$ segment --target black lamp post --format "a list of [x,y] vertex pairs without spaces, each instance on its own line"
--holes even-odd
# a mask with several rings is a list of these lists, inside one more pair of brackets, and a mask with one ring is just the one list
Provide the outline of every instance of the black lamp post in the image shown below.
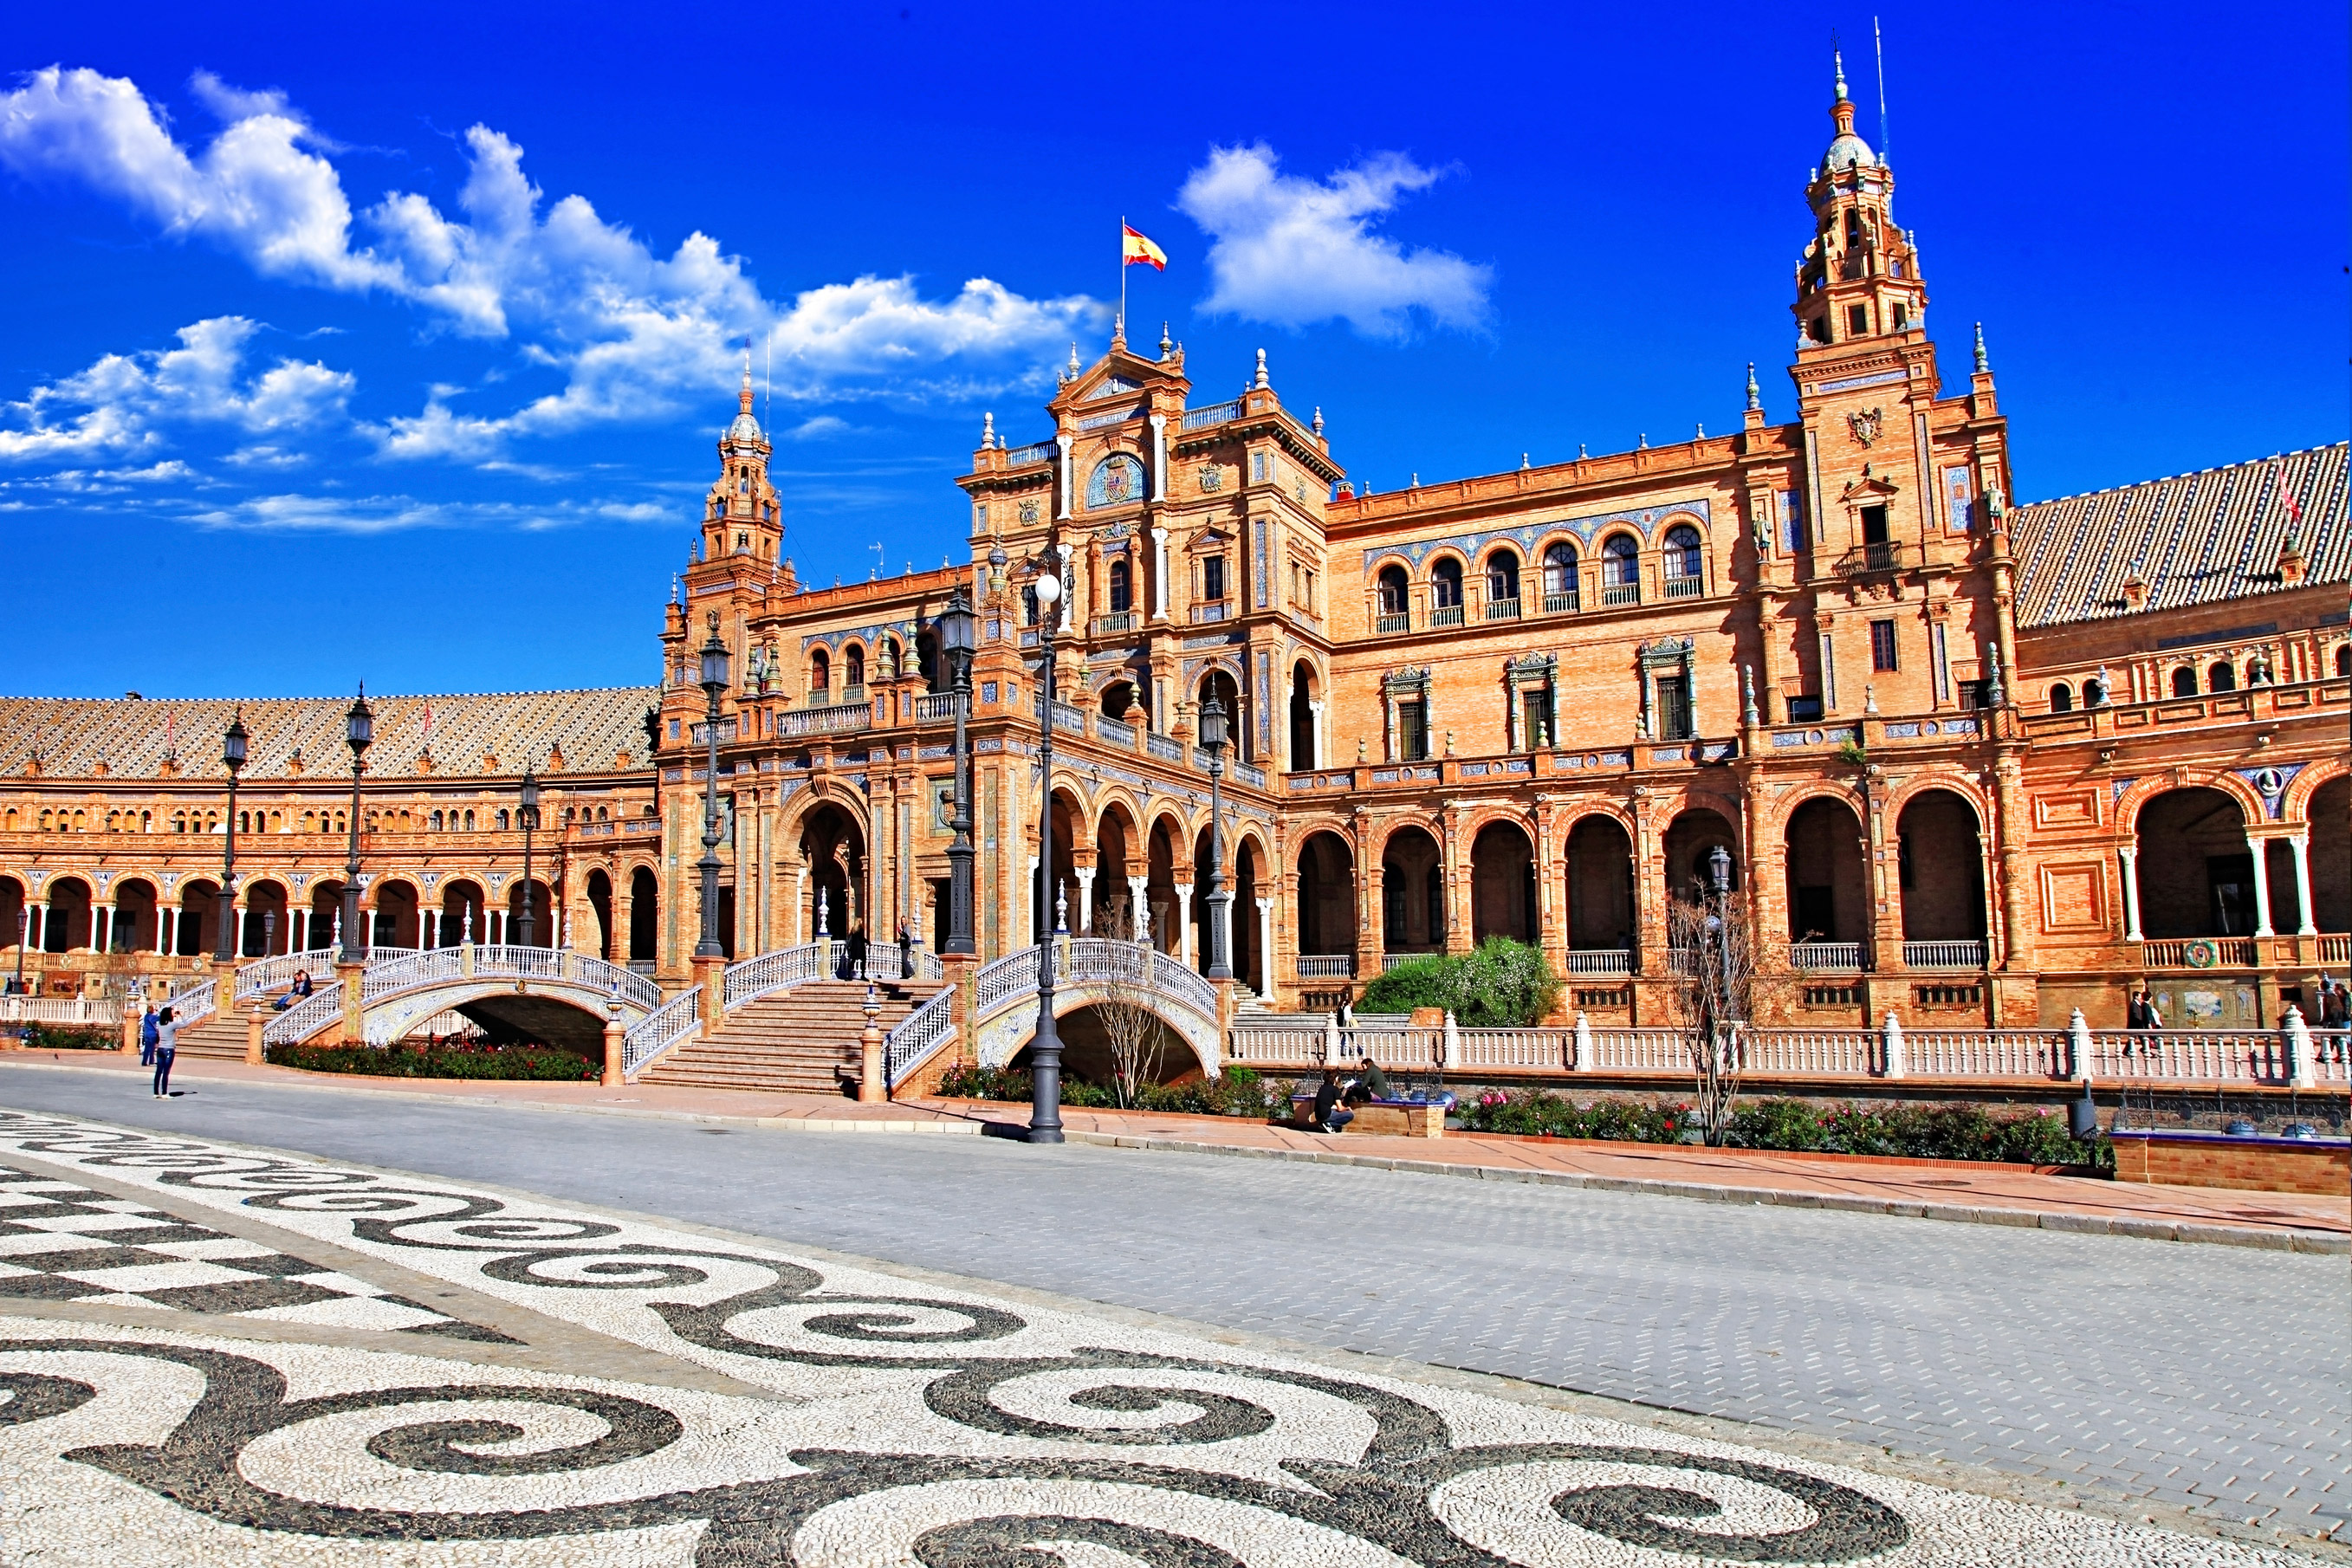
[[528,764],[520,789],[519,824],[523,831],[525,845],[522,889],[522,906],[520,923],[520,944],[527,948],[534,945],[534,891],[531,879],[532,863],[532,835],[539,824],[540,789],[532,770]]
[[347,742],[352,756],[352,785],[346,873],[341,894],[342,963],[363,963],[371,942],[360,925],[360,869],[361,789],[364,753],[373,741],[373,711],[365,700],[363,681],[355,702],[347,712]]
[[700,860],[701,915],[700,936],[694,956],[698,959],[725,957],[718,926],[719,860],[716,851],[720,839],[717,797],[717,762],[720,697],[729,685],[729,651],[719,631],[719,617],[715,611],[708,614],[709,637],[699,651],[699,683],[707,697],[707,764],[705,824],[702,840],[704,854]]
[[1212,980],[1227,980],[1234,977],[1230,959],[1230,907],[1233,895],[1225,889],[1222,865],[1221,818],[1221,784],[1223,750],[1228,737],[1227,714],[1213,691],[1201,707],[1198,742],[1208,754],[1212,790],[1212,807],[1204,904],[1208,916],[1208,966],[1204,973]]
[[934,623],[941,653],[948,662],[955,708],[953,750],[953,841],[947,851],[950,871],[949,926],[942,950],[946,954],[975,954],[973,862],[975,851],[971,841],[966,726],[975,645],[976,616],[959,583]]
[[1033,1046],[1033,1113],[1025,1137],[1032,1143],[1058,1143],[1066,1142],[1060,1114],[1061,1046],[1055,1017],[1055,935],[1044,914],[1055,889],[1052,836],[1053,705],[1055,700],[1055,612],[1063,586],[1050,569],[1041,574],[1033,585],[1038,605],[1041,666],[1038,698],[1041,730],[1041,817],[1037,923],[1041,931],[1038,948],[1039,1014]]
[[241,921],[235,910],[236,798],[239,774],[247,759],[247,734],[241,722],[241,711],[235,715],[224,737],[223,763],[228,775],[226,819],[225,825],[225,857],[215,952],[216,962],[232,963],[241,950]]
[[20,893],[20,906],[16,921],[16,950],[14,979],[11,985],[12,994],[24,994],[23,971],[24,951],[28,931],[28,909],[23,904]]

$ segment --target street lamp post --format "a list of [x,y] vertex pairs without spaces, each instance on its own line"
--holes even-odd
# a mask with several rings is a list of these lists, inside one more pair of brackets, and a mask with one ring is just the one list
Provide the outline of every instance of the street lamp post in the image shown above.
[[1033,1110],[1025,1139],[1032,1143],[1059,1143],[1066,1141],[1060,1116],[1061,1047],[1054,1013],[1055,942],[1045,916],[1055,885],[1051,821],[1054,712],[1055,684],[1055,612],[1063,586],[1050,569],[1040,574],[1034,585],[1038,605],[1041,664],[1038,699],[1041,725],[1041,815],[1039,826],[1040,877],[1037,897],[1039,1015],[1032,1047]]
[[236,829],[236,805],[238,778],[247,756],[247,732],[241,724],[241,711],[234,716],[224,736],[223,763],[228,776],[226,818],[225,824],[225,858],[215,959],[222,963],[232,963],[241,950],[241,922],[235,911],[236,874],[235,857]]
[[970,704],[971,671],[975,647],[975,615],[959,583],[947,605],[935,620],[941,653],[948,662],[954,704],[952,842],[947,852],[950,871],[949,925],[942,951],[945,954],[975,954],[973,858],[968,773],[967,711]]
[[370,944],[360,922],[360,863],[361,792],[364,753],[373,741],[373,711],[365,700],[363,681],[355,702],[347,712],[347,742],[352,757],[352,780],[346,873],[341,897],[341,963],[363,963]]
[[28,910],[20,900],[20,906],[16,919],[16,950],[14,979],[11,987],[12,994],[20,995],[24,994],[23,968],[25,947],[28,931]]
[[1209,863],[1205,878],[1208,889],[1203,901],[1209,918],[1207,977],[1212,980],[1229,980],[1234,976],[1230,958],[1230,909],[1233,894],[1225,889],[1222,863],[1221,785],[1223,749],[1227,741],[1227,714],[1213,691],[1202,705],[1199,716],[1199,744],[1208,754],[1212,790],[1212,809],[1209,834]]
[[694,955],[698,959],[725,957],[719,930],[719,881],[720,863],[716,851],[720,839],[717,790],[718,738],[721,695],[729,686],[729,651],[719,631],[719,617],[715,610],[708,615],[709,636],[699,653],[699,681],[707,699],[707,761],[705,824],[702,837],[704,855],[698,863],[702,905],[699,940]]
[[532,865],[532,835],[538,825],[540,790],[533,770],[528,764],[520,786],[520,822],[525,839],[522,888],[522,906],[520,923],[520,945],[527,948],[534,945],[534,894],[531,878]]

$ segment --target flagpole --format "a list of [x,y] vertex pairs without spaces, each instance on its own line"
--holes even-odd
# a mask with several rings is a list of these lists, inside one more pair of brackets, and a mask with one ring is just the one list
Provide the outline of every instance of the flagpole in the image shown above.
[[1123,338],[1125,310],[1127,300],[1125,239],[1126,226],[1122,214],[1120,221],[1119,249],[1120,306],[1117,327],[1118,335]]

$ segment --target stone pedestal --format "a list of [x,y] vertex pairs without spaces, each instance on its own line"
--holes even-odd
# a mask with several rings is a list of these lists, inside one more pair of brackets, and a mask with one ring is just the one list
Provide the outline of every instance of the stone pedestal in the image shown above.
[[619,1088],[625,1086],[624,1056],[626,1035],[626,1028],[616,1008],[611,1011],[603,1032],[604,1059],[602,1085],[606,1088]]
[[265,1060],[263,1038],[265,1023],[265,1011],[257,1002],[250,1011],[247,1022],[245,1060],[249,1065],[263,1065]]

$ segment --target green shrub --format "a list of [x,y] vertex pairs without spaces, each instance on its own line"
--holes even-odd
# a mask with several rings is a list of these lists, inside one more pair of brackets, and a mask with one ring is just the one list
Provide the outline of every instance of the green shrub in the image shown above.
[[1502,937],[1490,937],[1467,955],[1429,954],[1407,959],[1369,984],[1358,1005],[1364,1012],[1396,1014],[1431,1006],[1451,1012],[1465,1027],[1527,1026],[1538,1023],[1556,1006],[1562,986],[1539,948]]
[[113,1032],[52,1027],[34,1024],[24,1026],[23,1049],[112,1051],[121,1049],[121,1036]]
[[1817,1108],[1803,1100],[1769,1099],[1740,1104],[1731,1117],[1730,1142],[1738,1146],[1778,1150],[1810,1151],[1825,1149],[1830,1134]]
[[562,1081],[593,1080],[601,1077],[601,1062],[592,1062],[572,1052],[545,1045],[413,1047],[396,1044],[389,1047],[282,1044],[267,1047],[264,1056],[270,1064],[313,1071],[399,1078]]
[[[1286,1109],[1286,1098],[1268,1087],[1254,1069],[1234,1067],[1216,1079],[1201,1079],[1175,1084],[1146,1084],[1139,1093],[1139,1108],[1150,1110],[1265,1118],[1279,1105]],[[943,1073],[938,1091],[943,1097],[1025,1102],[1033,1098],[1032,1078],[1027,1070],[958,1064]],[[1117,1099],[1108,1087],[1066,1076],[1062,1084],[1062,1104],[1080,1108],[1114,1108]]]
[[[2000,1110],[1968,1104],[1864,1108],[1848,1103],[1824,1107],[1796,1099],[1767,1099],[1742,1103],[1733,1111],[1729,1142],[1733,1146],[1773,1150],[2113,1168],[2113,1149],[2104,1140],[2087,1146],[2071,1138],[2063,1113]],[[1510,1095],[1490,1090],[1462,1109],[1463,1124],[1470,1131],[1646,1142],[1676,1142],[1692,1125],[1687,1106],[1613,1097],[1580,1108],[1564,1097],[1530,1089]]]

